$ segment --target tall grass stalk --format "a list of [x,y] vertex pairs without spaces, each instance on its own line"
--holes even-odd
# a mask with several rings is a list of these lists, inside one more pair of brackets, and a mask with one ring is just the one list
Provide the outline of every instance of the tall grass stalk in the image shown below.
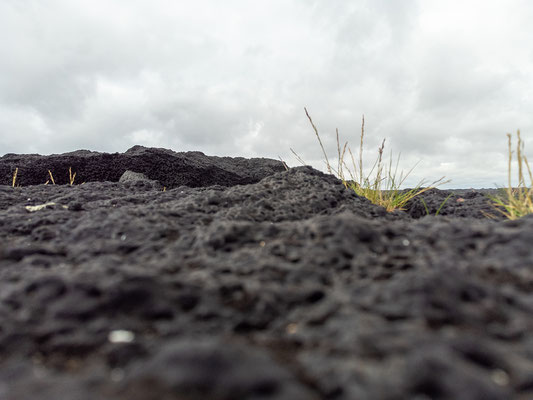
[[[500,188],[501,196],[488,196],[493,202],[497,210],[507,218],[513,220],[528,214],[533,213],[533,176],[528,162],[524,152],[524,142],[521,140],[520,133],[518,129],[517,134],[518,141],[516,151],[518,167],[518,186],[513,188],[511,182],[511,170],[513,155],[511,134],[507,133],[508,141],[508,188]],[[525,182],[524,166],[527,170],[530,182],[529,190]]]
[[[362,121],[358,162],[357,164],[347,141],[341,148],[338,130],[336,130],[337,142],[338,165],[336,170],[331,166],[317,129],[306,108],[304,108],[307,117],[315,132],[325,158],[328,172],[333,173],[342,181],[346,188],[352,189],[355,193],[368,199],[373,203],[384,207],[388,212],[398,209],[402,210],[408,201],[418,195],[439,185],[449,182],[443,181],[444,177],[432,182],[430,186],[422,187],[427,182],[422,179],[414,189],[406,190],[400,190],[401,186],[418,163],[404,176],[402,171],[397,179],[397,175],[400,156],[399,154],[393,173],[392,166],[392,151],[390,157],[388,170],[383,160],[385,138],[378,150],[378,156],[368,175],[364,176],[363,165],[364,121],[364,114]],[[345,163],[346,151],[348,151],[352,162],[353,170]],[[300,157],[292,150],[301,162]],[[374,171],[375,175],[371,177]]]

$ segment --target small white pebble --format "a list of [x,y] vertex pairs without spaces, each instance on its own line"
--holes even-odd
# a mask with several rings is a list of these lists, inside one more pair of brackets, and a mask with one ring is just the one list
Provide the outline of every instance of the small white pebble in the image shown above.
[[114,330],[109,333],[108,337],[108,341],[112,343],[129,343],[133,341],[136,335],[132,332],[127,330]]
[[407,239],[403,239],[402,243],[404,247],[405,245],[406,247],[410,245],[410,241]]
[[124,374],[125,376],[123,369],[117,368],[111,370],[110,375],[111,380],[115,382],[118,382],[124,379]]
[[286,332],[291,335],[297,333],[298,329],[298,324],[294,323],[291,323],[286,326]]
[[491,372],[491,378],[497,385],[502,386],[507,386],[509,383],[509,375],[504,370],[500,369],[496,369]]
[[122,235],[120,238],[121,241],[125,241],[127,237],[126,235]]

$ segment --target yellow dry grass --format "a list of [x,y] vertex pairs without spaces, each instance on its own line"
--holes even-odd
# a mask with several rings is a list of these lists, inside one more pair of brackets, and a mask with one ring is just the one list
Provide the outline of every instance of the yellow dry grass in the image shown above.
[[14,172],[12,179],[12,187],[15,187],[17,175],[18,173],[18,167],[17,167]]
[[[501,196],[488,196],[493,202],[496,209],[507,218],[511,220],[517,219],[533,212],[533,176],[528,162],[524,152],[524,143],[521,138],[520,133],[518,129],[517,134],[518,141],[516,149],[517,162],[518,166],[518,186],[513,188],[511,182],[513,153],[512,148],[512,139],[511,134],[507,133],[508,141],[508,188],[500,188]],[[529,189],[526,184],[525,170],[526,170],[530,181]]]

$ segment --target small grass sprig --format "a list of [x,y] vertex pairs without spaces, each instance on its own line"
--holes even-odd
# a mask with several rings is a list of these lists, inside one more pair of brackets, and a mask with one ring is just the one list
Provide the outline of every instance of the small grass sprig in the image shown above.
[[69,167],[69,180],[71,187],[74,183],[75,177],[76,177],[76,173],[72,174],[71,167]]
[[[449,182],[449,180],[443,181],[444,177],[433,182],[427,187],[422,186],[427,182],[422,179],[414,189],[406,190],[400,190],[401,186],[418,163],[404,176],[402,171],[398,179],[397,176],[400,156],[399,154],[393,173],[392,162],[392,151],[391,154],[388,171],[383,160],[383,155],[385,138],[378,150],[378,157],[368,175],[364,177],[363,169],[364,115],[362,121],[358,164],[356,164],[352,151],[348,146],[348,142],[345,143],[341,151],[338,129],[336,130],[337,140],[338,164],[337,170],[331,167],[330,163],[316,127],[306,108],[304,108],[307,117],[314,130],[324,155],[328,171],[331,175],[333,173],[342,181],[346,188],[352,189],[355,193],[368,199],[373,203],[382,206],[390,212],[396,209],[403,210],[407,202],[418,195],[439,185]],[[345,162],[346,149],[350,155],[353,167],[352,171]],[[303,160],[291,149],[301,162]],[[375,169],[376,173],[372,179],[371,176]],[[345,174],[346,171],[350,179]]]
[[[451,194],[449,194],[441,204],[437,210],[435,214],[435,216],[438,216],[442,208],[449,199],[453,194],[452,192]],[[422,197],[421,199],[420,199],[426,211],[426,215],[429,215],[430,213],[426,203]]]
[[[528,162],[524,152],[524,143],[520,136],[520,129],[517,133],[518,140],[516,152],[518,167],[518,186],[513,188],[511,182],[511,167],[513,156],[511,134],[507,133],[508,141],[508,188],[500,188],[501,196],[488,196],[493,202],[496,209],[507,218],[511,220],[515,220],[533,212],[533,176]],[[524,170],[527,169],[531,187],[527,188],[525,181]]]
[[[51,171],[49,169],[48,172],[51,179],[53,185],[54,184],[55,186],[55,182]],[[50,182],[47,180],[48,181],[44,184],[46,185]]]
[[18,172],[18,167],[16,167],[12,179],[12,187],[15,187],[16,183],[17,176]]

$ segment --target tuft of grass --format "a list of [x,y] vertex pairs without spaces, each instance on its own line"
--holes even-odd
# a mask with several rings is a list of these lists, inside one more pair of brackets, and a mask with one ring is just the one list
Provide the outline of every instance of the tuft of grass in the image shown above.
[[[358,163],[356,163],[352,152],[347,141],[341,149],[338,130],[336,130],[337,140],[338,164],[337,169],[332,168],[316,127],[306,108],[304,108],[307,117],[314,130],[325,157],[328,173],[334,174],[342,181],[346,188],[352,189],[355,193],[368,199],[374,204],[382,206],[389,212],[397,209],[402,210],[408,201],[420,194],[450,181],[443,181],[443,177],[433,182],[427,187],[422,186],[427,182],[422,179],[414,189],[406,190],[400,190],[401,186],[417,164],[404,176],[403,170],[397,178],[400,155],[399,155],[393,172],[392,165],[392,151],[390,159],[388,170],[383,160],[385,138],[378,150],[378,156],[370,172],[365,176],[363,170],[364,114],[362,119]],[[353,170],[349,168],[345,161],[347,149],[352,162]],[[291,149],[300,161],[305,164],[297,154]],[[375,170],[375,176],[371,176]]]
[[[511,167],[513,156],[511,134],[507,133],[508,141],[508,188],[499,188],[501,192],[501,196],[487,196],[492,200],[497,211],[504,215],[507,219],[514,220],[526,215],[533,213],[533,176],[528,162],[524,152],[524,143],[521,139],[519,130],[518,129],[517,134],[518,141],[516,151],[518,166],[518,186],[514,189],[511,184]],[[524,170],[527,169],[531,187],[527,188],[525,181]]]

